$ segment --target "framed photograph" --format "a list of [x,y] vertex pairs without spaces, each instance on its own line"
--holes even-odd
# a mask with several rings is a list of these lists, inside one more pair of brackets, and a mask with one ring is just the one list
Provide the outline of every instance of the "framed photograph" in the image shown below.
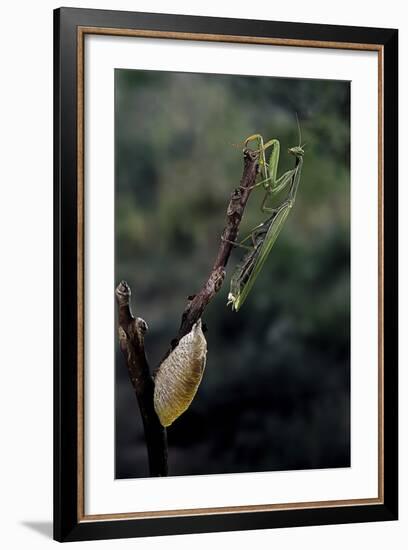
[[63,8],[54,13],[55,326],[54,421],[54,538],[65,541],[390,520],[397,517],[397,30]]

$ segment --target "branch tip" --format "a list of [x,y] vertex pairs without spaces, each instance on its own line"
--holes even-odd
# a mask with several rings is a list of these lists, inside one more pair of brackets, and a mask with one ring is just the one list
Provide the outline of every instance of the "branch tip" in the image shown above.
[[137,317],[135,321],[138,331],[143,335],[147,332],[149,328],[147,323],[143,318]]
[[130,304],[131,291],[130,287],[126,281],[122,280],[118,285],[115,291],[117,302],[119,306],[126,306]]
[[122,280],[118,285],[116,289],[116,294],[124,295],[129,296],[131,295],[131,291],[130,287],[126,281],[124,280]]

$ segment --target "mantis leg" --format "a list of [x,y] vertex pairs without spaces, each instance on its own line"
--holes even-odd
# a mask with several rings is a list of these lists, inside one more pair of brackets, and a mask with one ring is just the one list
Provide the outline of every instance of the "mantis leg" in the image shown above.
[[268,142],[267,146],[264,145],[263,138],[260,134],[255,134],[248,137],[245,141],[245,147],[252,141],[257,141],[257,150],[260,154],[259,161],[260,168],[263,173],[264,179],[268,179],[268,171],[265,153],[266,148],[270,146],[270,142]]
[[[224,242],[228,242],[233,245],[242,248],[249,250],[252,250],[256,245],[256,241],[255,239],[259,229],[261,229],[264,225],[264,221],[253,228],[246,237],[239,242],[226,239],[223,236],[222,239]],[[243,242],[244,243],[250,239],[252,239],[252,242],[253,246],[244,245]]]
[[[293,169],[286,172],[279,178],[273,182],[271,177],[265,180],[263,180],[254,185],[253,187],[256,187],[262,184],[265,186],[265,183],[267,189],[270,194],[275,194],[279,192],[287,186],[291,179],[296,169]],[[267,182],[271,182],[270,184]]]
[[[294,169],[288,171],[282,175],[279,179],[275,181],[275,187],[268,186],[261,206],[261,210],[271,212],[275,209],[266,206],[267,199],[278,193],[285,188],[286,188],[289,183],[294,175],[296,170]],[[259,183],[264,183],[263,181]]]
[[[222,240],[231,244],[234,246],[248,250],[252,250],[253,247],[252,247],[242,244],[243,240],[242,242],[238,242],[227,239],[223,237],[222,236]],[[246,237],[245,241],[247,239]]]
[[240,186],[240,189],[246,190],[244,191],[252,190],[257,187],[258,187],[263,184],[268,180],[263,180],[251,186],[247,187]]
[[277,170],[279,162],[280,150],[280,143],[278,139],[273,139],[269,141],[264,145],[264,150],[270,147],[272,147],[271,153],[269,159],[268,166],[269,170],[269,178],[271,182],[271,187],[274,187],[277,180]]
[[[303,163],[303,158],[299,157],[297,160],[296,168],[290,172],[292,172],[290,180],[291,182],[288,198],[282,204],[279,209],[286,205],[292,207],[294,202],[295,202],[297,191],[299,185]],[[262,211],[272,212],[276,211],[276,208],[271,208],[266,206],[266,202],[268,198],[275,191],[269,192],[267,191],[261,206]]]
[[260,235],[261,235],[267,231],[264,226],[265,226],[265,222],[261,222],[261,223],[254,227],[250,232],[241,242],[241,244],[248,240],[249,239],[253,240],[252,241],[253,248],[256,248],[257,244],[256,238]]

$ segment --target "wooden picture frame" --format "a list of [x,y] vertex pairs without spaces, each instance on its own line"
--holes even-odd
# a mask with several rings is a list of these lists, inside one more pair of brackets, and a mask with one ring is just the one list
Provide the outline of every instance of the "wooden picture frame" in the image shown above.
[[[66,541],[271,528],[308,525],[395,520],[398,508],[397,399],[397,242],[398,90],[398,31],[387,29],[248,20],[66,8],[54,11],[54,248],[55,254],[54,337],[54,538],[59,541]],[[378,309],[378,491],[377,497],[339,500],[248,505],[244,498],[239,506],[128,513],[86,514],[85,501],[84,453],[86,433],[84,429],[84,310],[86,306],[84,282],[84,233],[87,227],[84,211],[84,164],[86,160],[84,149],[84,40],[87,35],[148,38],[155,40],[198,41],[298,48],[331,49],[375,52],[378,58]]]

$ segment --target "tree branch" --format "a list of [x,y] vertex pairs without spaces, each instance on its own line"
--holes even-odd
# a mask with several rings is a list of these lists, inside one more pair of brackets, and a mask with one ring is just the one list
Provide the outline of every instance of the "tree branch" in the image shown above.
[[173,349],[179,340],[185,335],[190,332],[193,326],[202,315],[203,311],[221,287],[225,277],[225,268],[229,259],[233,245],[238,235],[239,226],[242,218],[245,207],[255,182],[258,171],[258,153],[249,149],[244,149],[244,165],[243,174],[241,179],[240,186],[233,191],[227,210],[227,222],[222,235],[219,248],[215,262],[207,280],[199,292],[190,298],[183,313],[177,338],[172,344]]
[[148,328],[147,323],[141,318],[134,318],[131,310],[130,301],[131,291],[129,285],[123,280],[118,286],[115,291],[118,306],[119,322],[119,341],[121,350],[125,358],[129,374],[138,402],[143,422],[148,454],[150,476],[167,476],[168,471],[167,460],[167,438],[165,428],[161,425],[154,409],[153,395],[154,391],[154,383],[150,373],[144,347],[144,336]]
[[[167,462],[167,441],[166,430],[162,427],[154,409],[154,384],[144,350],[144,336],[148,328],[146,322],[140,318],[134,318],[130,305],[131,290],[126,282],[122,281],[116,289],[116,297],[118,305],[119,321],[119,339],[122,352],[125,358],[129,374],[138,402],[143,422],[148,453],[150,476],[166,476],[168,471]],[[244,168],[240,186],[233,191],[227,209],[227,221],[222,235],[218,252],[212,269],[208,278],[199,292],[194,296],[190,297],[183,313],[177,339],[172,341],[171,349],[167,352],[166,357],[183,336],[190,332],[193,326],[202,315],[205,308],[221,287],[225,276],[225,268],[230,256],[233,245],[237,237],[242,216],[258,172],[258,153],[249,149],[244,149]]]

